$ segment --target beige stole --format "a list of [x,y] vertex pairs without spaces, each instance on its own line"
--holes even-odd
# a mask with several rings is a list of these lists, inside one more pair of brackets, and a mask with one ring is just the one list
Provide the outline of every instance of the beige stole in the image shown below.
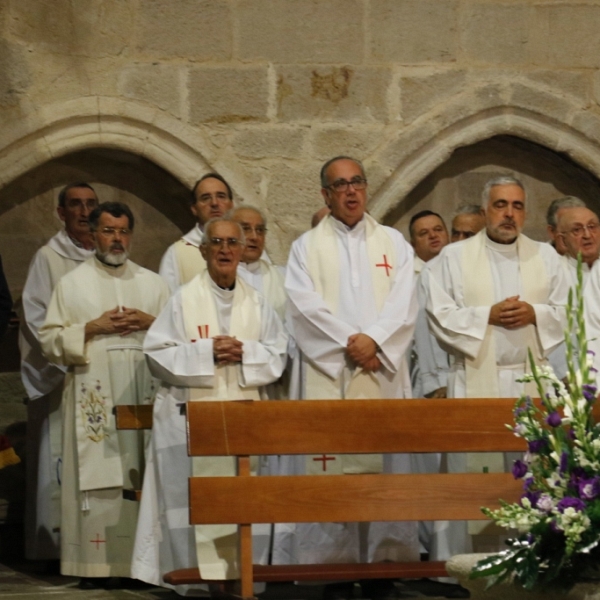
[[[197,559],[201,575],[204,579],[218,580],[238,578],[238,552],[237,525],[206,525],[195,527]],[[217,310],[211,286],[209,271],[205,270],[182,289],[182,304],[186,334],[191,341],[213,337],[224,333],[219,326]],[[245,340],[259,340],[261,328],[261,310],[258,294],[252,287],[237,278],[231,308],[231,317],[228,335]],[[239,380],[241,366],[237,365],[215,366],[214,384],[212,388],[189,388],[189,401],[234,400],[246,399],[259,400],[259,389],[255,387],[240,387]],[[199,457],[191,459],[193,476],[236,476],[235,458],[231,457]]]
[[[309,232],[307,242],[307,267],[316,291],[324,300],[332,314],[337,315],[339,304],[340,282],[341,278],[338,242],[338,234],[335,230],[333,217],[328,216]],[[345,368],[340,376],[334,381],[307,361],[305,365],[306,378],[305,383],[305,399],[360,399],[379,398],[381,393],[379,381],[375,375],[357,368],[352,372]],[[367,251],[371,267],[370,272],[362,274],[365,278],[370,277],[370,281],[366,281],[365,285],[371,285],[375,298],[377,310],[381,311],[391,288],[393,269],[397,267],[396,250],[393,241],[382,226],[367,214],[364,214]],[[383,471],[383,457],[379,455],[360,455],[326,456],[320,457],[306,456],[306,471],[310,474],[378,473]]]
[[[491,306],[495,303],[494,286],[488,257],[486,241],[487,237],[484,231],[464,242],[462,257],[462,278],[465,306]],[[465,356],[465,368],[467,397],[500,397],[498,381],[494,327],[488,324],[483,342],[478,355],[474,360]],[[517,249],[522,287],[521,299],[532,304],[546,303],[549,291],[545,265],[540,255],[537,243],[522,234],[517,239]],[[484,468],[490,472],[503,472],[505,467],[503,453],[467,453],[467,472],[481,472]],[[528,345],[538,365],[544,358],[540,355],[535,325],[527,325]],[[483,522],[469,522],[469,533],[476,534],[483,531],[487,524]],[[526,384],[525,392],[535,396],[535,384]]]
[[179,270],[180,284],[182,285],[189,282],[197,275],[203,272],[206,268],[206,263],[201,254],[199,247],[193,245],[182,238],[174,244],[175,253]]

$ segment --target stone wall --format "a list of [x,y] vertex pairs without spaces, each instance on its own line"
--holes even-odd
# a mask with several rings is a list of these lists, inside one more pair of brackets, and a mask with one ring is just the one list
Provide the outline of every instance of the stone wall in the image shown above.
[[[552,196],[579,190],[578,173],[586,180],[584,192],[593,200],[600,171],[600,1],[594,0],[178,0],[3,0],[0,9],[0,252],[8,265],[10,285],[18,299],[30,255],[59,225],[51,219],[57,188],[77,171],[99,184],[102,195],[129,200],[140,215],[139,260],[153,268],[167,243],[192,224],[187,215],[185,191],[206,170],[217,170],[232,182],[237,198],[264,207],[270,216],[269,251],[277,262],[283,263],[292,240],[307,227],[311,213],[321,205],[317,171],[324,160],[340,152],[364,159],[370,183],[370,213],[403,229],[410,213],[432,205],[448,216],[465,193],[476,199],[483,176],[496,171],[517,171],[531,184],[531,233],[543,235],[541,214]],[[501,154],[506,135],[532,143],[507,159]],[[480,143],[492,144],[482,153],[489,161],[474,161]]]

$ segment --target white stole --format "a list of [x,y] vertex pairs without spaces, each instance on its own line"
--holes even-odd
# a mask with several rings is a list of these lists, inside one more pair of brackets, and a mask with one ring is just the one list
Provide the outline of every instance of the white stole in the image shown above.
[[[487,251],[485,229],[465,242],[462,254],[462,278],[465,306],[491,306],[495,303],[494,288]],[[465,356],[466,385],[468,397],[499,397],[494,327],[488,324],[485,336],[478,355],[474,360]],[[549,295],[548,278],[545,265],[538,250],[537,243],[522,234],[517,239],[517,249],[523,293],[520,299],[531,304],[539,304],[546,303]],[[543,359],[536,337],[535,325],[527,325],[528,345],[538,365]],[[535,387],[525,386],[535,394]]]
[[206,263],[201,254],[199,247],[188,242],[183,238],[175,242],[174,247],[178,266],[181,285],[189,282],[197,275],[203,272],[206,268]]
[[[324,300],[331,313],[336,315],[339,307],[340,280],[341,276],[338,241],[338,234],[334,228],[333,217],[327,216],[308,234],[307,247],[307,267],[316,291]],[[367,399],[380,397],[381,389],[377,376],[358,367],[348,378],[346,368],[335,381],[313,366],[310,362],[306,362],[305,399]],[[393,280],[389,272],[397,266],[396,250],[392,240],[383,227],[365,213],[365,235],[370,267],[370,281],[363,284],[371,285],[375,299],[377,310],[381,311],[390,291]],[[338,455],[327,464],[324,457],[317,459],[311,456],[307,457],[306,464],[307,472],[312,474],[381,472],[383,468],[382,455],[344,455],[341,459]],[[386,264],[385,268],[381,266],[382,262]]]
[[[195,527],[197,560],[201,575],[205,579],[220,580],[238,578],[238,546],[236,525],[204,525]],[[189,340],[207,339],[224,333],[220,326],[208,271],[204,271],[181,289],[185,330]],[[237,278],[231,306],[231,318],[228,336],[246,340],[259,340],[261,329],[261,309],[258,294],[253,288]],[[189,388],[189,401],[234,400],[245,399],[260,400],[258,387],[239,387],[240,365],[217,365],[215,369],[213,388]],[[219,476],[236,476],[236,466],[234,457],[193,457],[192,462],[192,472],[194,477]]]

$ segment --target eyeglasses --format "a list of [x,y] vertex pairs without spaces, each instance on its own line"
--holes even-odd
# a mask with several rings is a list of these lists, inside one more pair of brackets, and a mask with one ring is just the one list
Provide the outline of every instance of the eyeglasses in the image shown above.
[[354,177],[349,181],[344,179],[340,179],[335,181],[326,187],[332,189],[337,193],[346,192],[351,184],[356,191],[364,190],[367,185],[367,179],[362,177]]
[[249,234],[253,232],[258,236],[263,236],[266,234],[267,230],[266,226],[262,225],[253,226],[246,224],[241,224],[241,227],[245,234]]
[[590,235],[593,235],[599,231],[600,227],[600,223],[590,223],[586,225],[578,225],[574,227],[570,230],[565,233],[570,233],[573,237],[577,238],[583,235],[586,229]]
[[224,193],[219,193],[215,194],[204,194],[197,198],[195,202],[202,204],[207,204],[214,201],[222,204],[223,203],[231,202],[231,199]]
[[224,248],[222,247],[226,246],[233,250],[237,249],[239,247],[243,246],[242,242],[236,238],[224,238],[214,237],[209,239],[209,243],[212,248],[217,249]]
[[131,235],[132,231],[131,229],[123,228],[119,228],[105,227],[100,230],[100,233],[108,237],[114,237],[117,233],[124,237]]

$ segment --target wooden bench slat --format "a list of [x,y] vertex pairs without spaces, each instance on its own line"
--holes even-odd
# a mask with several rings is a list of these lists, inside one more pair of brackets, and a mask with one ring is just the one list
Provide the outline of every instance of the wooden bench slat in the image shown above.
[[[447,576],[444,562],[425,562],[389,562],[362,564],[349,563],[337,564],[280,565],[253,565],[253,580],[257,582],[277,582],[303,580],[308,581],[322,581],[391,578],[405,578],[440,577]],[[172,585],[188,585],[198,583],[203,581],[197,568],[191,568],[173,571],[164,575],[163,580]]]
[[522,482],[515,480],[510,473],[417,475],[387,474],[359,475],[299,476],[241,477],[212,477],[190,478],[190,522],[194,524],[306,522],[381,521],[410,520],[476,520],[485,518],[479,510],[482,505],[492,508],[499,507],[498,499],[516,502],[522,491]]
[[116,420],[116,428],[120,430],[130,430],[151,429],[153,422],[153,404],[147,405],[118,405],[113,408]]

